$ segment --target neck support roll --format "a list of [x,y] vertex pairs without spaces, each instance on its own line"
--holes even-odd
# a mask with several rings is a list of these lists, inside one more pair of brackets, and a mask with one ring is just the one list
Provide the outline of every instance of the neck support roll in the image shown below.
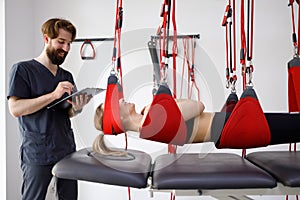
[[104,134],[115,135],[122,133],[124,133],[124,130],[121,121],[120,117],[120,113],[119,100],[124,97],[123,96],[123,91],[121,86],[118,81],[118,78],[114,75],[110,75],[108,79],[105,101],[104,105],[103,120],[102,126]]
[[159,142],[170,144],[179,145],[183,145],[186,140],[186,127],[185,122],[177,105],[177,104],[171,94],[170,90],[167,86],[161,85],[153,99],[152,103],[146,117],[144,122],[140,131],[140,136],[141,138]]

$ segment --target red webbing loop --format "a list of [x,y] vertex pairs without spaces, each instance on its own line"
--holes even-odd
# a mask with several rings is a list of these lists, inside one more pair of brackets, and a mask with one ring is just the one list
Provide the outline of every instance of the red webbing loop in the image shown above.
[[179,98],[182,98],[183,88],[184,77],[185,71],[185,63],[189,61],[186,60],[186,56],[185,55],[187,50],[186,50],[185,46],[186,42],[185,43],[185,38],[182,39],[183,43],[183,47],[184,53],[182,64],[182,68],[181,79],[180,90],[180,94]]
[[[90,40],[88,39],[86,39],[81,46],[80,51],[80,55],[83,60],[85,60],[94,59],[95,57],[95,51],[94,46]],[[92,49],[92,55],[90,56],[84,56],[83,54],[84,48],[83,48],[85,45],[89,45]]]
[[[195,78],[195,71],[194,73],[195,65],[195,55],[196,43],[194,39],[195,38],[189,37],[185,37],[187,38],[183,38],[184,58],[182,68],[181,90],[181,96],[182,94],[182,90],[184,73],[185,69],[184,71],[185,64],[187,65],[188,77],[188,97],[190,100],[192,96],[192,92],[193,88],[195,88],[197,93],[198,99],[199,102],[200,100],[200,90],[197,85]],[[190,51],[192,52],[191,55],[192,58],[190,58]]]
[[[183,67],[182,71],[182,75],[181,86],[182,86],[183,86],[184,72],[185,63],[187,65],[188,79],[187,77],[188,81],[188,91],[187,95],[190,96],[190,90],[191,74],[190,57],[189,49],[190,51],[189,44],[189,38],[183,38],[182,41],[183,41],[184,57]],[[181,88],[182,91],[182,87]]]

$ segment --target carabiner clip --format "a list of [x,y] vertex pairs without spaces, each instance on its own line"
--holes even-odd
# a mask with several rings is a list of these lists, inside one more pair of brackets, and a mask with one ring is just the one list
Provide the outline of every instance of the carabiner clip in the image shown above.
[[234,93],[236,92],[236,86],[235,88],[236,82],[237,81],[232,79],[231,84],[231,92]]
[[294,49],[294,58],[298,58],[299,56],[298,52],[298,48],[295,44]]

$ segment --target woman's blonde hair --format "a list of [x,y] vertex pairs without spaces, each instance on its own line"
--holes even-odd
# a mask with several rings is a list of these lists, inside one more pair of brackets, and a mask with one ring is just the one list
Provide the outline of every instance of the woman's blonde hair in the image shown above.
[[[93,151],[102,155],[121,156],[125,156],[128,154],[124,151],[119,151],[110,149],[105,143],[104,138],[104,134],[102,133],[100,133],[95,139],[92,147]],[[94,119],[94,125],[97,130],[102,131],[103,115],[103,111],[102,107],[103,103],[101,103],[97,108],[95,112]]]

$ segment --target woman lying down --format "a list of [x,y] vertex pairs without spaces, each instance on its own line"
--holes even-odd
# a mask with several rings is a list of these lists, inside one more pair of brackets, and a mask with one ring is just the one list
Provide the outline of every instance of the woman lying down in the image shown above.
[[[187,132],[185,142],[186,144],[191,143],[214,142],[217,147],[222,139],[222,135],[225,134],[223,130],[231,114],[232,113],[218,112],[204,112],[204,107],[203,103],[188,99],[177,99],[176,102],[183,118],[186,124],[186,128]],[[300,142],[300,114],[280,113],[264,113],[265,118],[269,129],[269,140],[267,140],[267,144],[261,145],[261,146]],[[136,112],[135,104],[126,102],[122,99],[119,101],[120,107],[120,117],[124,131],[133,131],[139,134],[149,109],[150,105],[146,106],[141,113]],[[100,133],[95,139],[93,145],[93,151],[105,155],[126,155],[125,152],[112,150],[105,145],[104,138],[104,134]],[[95,111],[94,124],[97,130],[102,131],[104,104],[100,104]],[[247,143],[247,141],[241,141],[241,137],[225,136],[230,138],[230,142],[240,144]],[[250,121],[248,126],[251,126],[251,119],[246,119]],[[260,146],[259,141],[257,145],[255,147]]]

